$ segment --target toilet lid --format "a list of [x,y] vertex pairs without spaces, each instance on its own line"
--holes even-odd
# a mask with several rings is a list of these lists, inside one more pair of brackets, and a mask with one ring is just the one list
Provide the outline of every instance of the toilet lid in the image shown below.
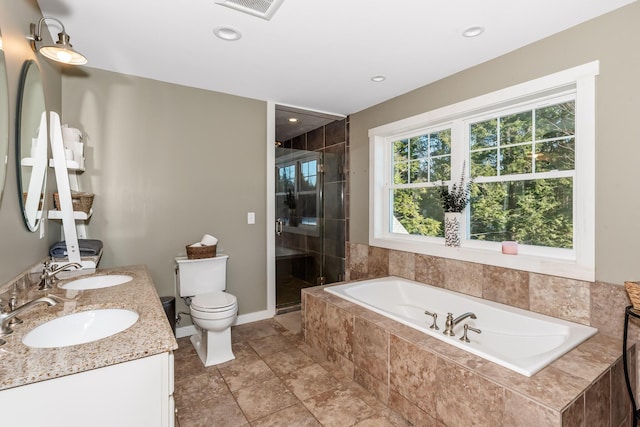
[[234,295],[221,291],[217,291],[209,293],[194,296],[191,301],[191,306],[195,309],[201,311],[215,311],[232,306],[237,303],[237,299]]

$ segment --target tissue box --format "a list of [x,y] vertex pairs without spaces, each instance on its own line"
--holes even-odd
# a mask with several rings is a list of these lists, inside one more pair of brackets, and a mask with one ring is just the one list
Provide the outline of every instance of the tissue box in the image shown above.
[[186,246],[187,258],[190,259],[195,259],[212,258],[216,256],[217,245],[201,246],[196,247],[189,245]]

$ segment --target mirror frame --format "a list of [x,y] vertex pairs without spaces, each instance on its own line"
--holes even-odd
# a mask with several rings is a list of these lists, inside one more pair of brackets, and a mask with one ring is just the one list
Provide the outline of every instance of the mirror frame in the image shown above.
[[9,103],[8,80],[4,50],[2,47],[2,35],[0,32],[0,95],[0,109],[0,129],[4,129],[0,137],[0,205],[5,184],[8,166],[9,134],[9,124],[10,120],[9,113]]
[[[46,101],[41,72],[36,60],[26,60],[22,67],[20,79],[16,117],[16,167],[19,202],[25,225],[29,231],[33,232],[37,231],[44,215],[46,186],[48,163],[48,127],[46,115]],[[32,114],[28,116],[26,108],[30,107],[25,103],[33,98],[28,91],[33,89],[27,87],[28,78],[36,71],[40,85],[42,105],[42,111],[38,112],[37,120]],[[28,146],[32,146],[30,155],[23,159],[23,131],[27,117],[32,124],[40,123],[38,134],[38,144],[32,145],[32,137]],[[41,182],[30,182],[27,189],[23,184],[23,168],[31,168],[30,175],[30,181],[34,178],[34,172],[41,176]],[[25,190],[40,188],[41,197],[37,201],[30,198],[28,194],[24,198]],[[30,214],[27,210],[27,206],[35,206],[36,212]]]

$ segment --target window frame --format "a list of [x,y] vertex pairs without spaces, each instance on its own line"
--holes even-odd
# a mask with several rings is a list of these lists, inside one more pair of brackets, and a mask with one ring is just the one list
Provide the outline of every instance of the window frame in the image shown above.
[[[369,245],[515,269],[590,281],[595,280],[595,106],[596,77],[599,72],[599,60],[576,67],[384,125],[369,130],[370,168],[369,183]],[[393,159],[389,145],[394,140],[402,139],[421,132],[431,132],[451,125],[451,179],[461,176],[463,160],[469,157],[468,136],[469,124],[492,112],[507,111],[550,98],[555,98],[575,92],[575,145],[576,149],[574,176],[574,249],[549,248],[538,246],[521,245],[517,256],[501,254],[501,243],[467,239],[466,234],[458,248],[446,247],[442,237],[406,235],[391,232],[389,225],[391,220],[392,202],[388,190],[393,178],[392,173]],[[463,217],[463,230],[467,230],[468,208]]]

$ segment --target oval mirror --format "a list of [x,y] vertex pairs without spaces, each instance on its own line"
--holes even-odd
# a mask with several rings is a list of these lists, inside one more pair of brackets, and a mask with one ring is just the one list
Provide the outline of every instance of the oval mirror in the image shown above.
[[5,60],[1,33],[0,35],[0,202],[2,198],[3,191],[7,167],[9,135],[9,102],[7,76]]
[[35,61],[29,60],[24,63],[21,74],[18,101],[16,138],[17,180],[19,189],[20,201],[26,226],[31,231],[36,231],[42,218],[45,205],[44,198],[46,183],[48,152],[47,126],[44,93],[40,71]]

